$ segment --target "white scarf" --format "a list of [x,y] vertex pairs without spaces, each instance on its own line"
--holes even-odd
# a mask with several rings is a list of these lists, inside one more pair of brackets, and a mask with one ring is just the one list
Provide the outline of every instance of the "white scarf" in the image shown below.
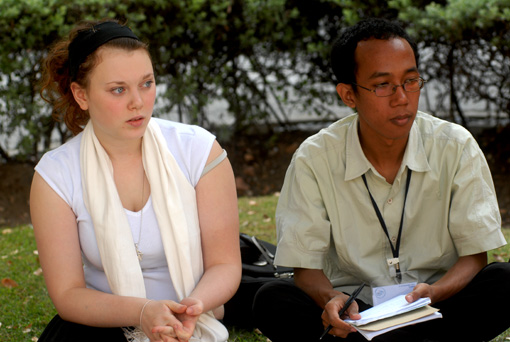
[[[190,248],[191,239],[200,246],[200,233],[195,190],[186,178],[169,150],[160,128],[154,121],[150,121],[143,137],[142,150],[144,168],[150,185],[154,208],[159,226],[171,278],[179,300],[186,298],[191,293],[203,274],[202,248]],[[94,133],[92,125],[90,121],[85,128],[81,143],[80,157],[84,202],[92,218],[98,247],[106,276],[113,294],[146,298],[144,282],[140,265],[136,254],[132,233],[113,178],[113,169],[110,159]],[[217,342],[228,340],[228,331],[214,316],[211,311],[201,315],[198,321],[191,341]],[[134,333],[124,331],[129,341],[149,341],[138,326]]]

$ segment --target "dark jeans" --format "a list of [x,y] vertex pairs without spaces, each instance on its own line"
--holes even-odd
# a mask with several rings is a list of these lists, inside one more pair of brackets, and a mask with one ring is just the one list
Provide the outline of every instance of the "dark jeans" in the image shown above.
[[[434,341],[460,341],[464,342],[489,341],[505,331],[510,325],[510,263],[492,263],[481,270],[471,282],[460,292],[448,299],[432,305],[439,309],[443,316],[442,318],[395,330],[379,336],[371,340],[375,342],[389,341],[393,342]],[[313,342],[318,341],[324,329],[321,318],[322,310],[308,295],[294,285],[287,282],[274,281],[265,285],[258,291],[254,301],[253,314],[257,327],[273,342]],[[367,341],[360,333],[352,333],[345,339],[338,338],[328,334],[322,341]],[[361,311],[371,307],[365,303],[358,301]]]

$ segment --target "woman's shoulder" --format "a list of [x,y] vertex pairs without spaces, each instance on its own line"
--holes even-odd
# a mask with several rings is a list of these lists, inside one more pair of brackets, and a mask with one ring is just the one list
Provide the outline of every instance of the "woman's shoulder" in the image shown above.
[[160,127],[163,134],[166,138],[172,137],[180,139],[188,139],[205,137],[208,138],[214,138],[214,135],[205,129],[200,126],[182,123],[154,117],[150,120],[154,120],[158,125]]
[[183,172],[194,187],[199,180],[204,168],[213,144],[216,139],[214,135],[205,129],[195,125],[191,125],[157,118],[152,118],[158,125],[161,129],[162,134],[166,141],[168,149],[175,159]]
[[82,134],[79,134],[68,141],[52,150],[49,151],[44,154],[38,164],[44,163],[50,161],[54,164],[56,163],[59,164],[64,163],[66,164],[75,162],[79,162],[80,151],[80,147]]
[[50,186],[61,197],[70,205],[73,203],[73,195],[77,189],[79,190],[81,182],[80,179],[81,174],[80,167],[80,153],[81,133],[64,144],[44,154],[36,166],[35,169],[38,173]]

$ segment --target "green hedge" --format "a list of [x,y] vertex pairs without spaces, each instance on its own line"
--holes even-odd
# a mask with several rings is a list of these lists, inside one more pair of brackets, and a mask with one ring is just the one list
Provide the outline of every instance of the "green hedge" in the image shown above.
[[[368,16],[399,18],[429,53],[422,64],[423,73],[442,87],[437,99],[437,111],[449,112],[453,119],[463,118],[462,99],[485,100],[493,112],[510,114],[509,58],[510,44],[509,34],[510,0],[455,0],[434,2],[421,0],[366,1],[336,0],[134,0],[127,1],[89,0],[74,2],[66,0],[0,0],[0,128],[0,144],[0,159],[36,160],[49,147],[52,134],[64,142],[69,136],[63,126],[53,123],[50,117],[51,109],[40,100],[36,85],[39,78],[40,61],[55,40],[65,35],[76,22],[83,19],[115,18],[127,21],[134,31],[150,45],[159,84],[166,86],[159,95],[157,115],[171,111],[179,113],[179,120],[212,127],[206,106],[216,100],[226,104],[224,116],[234,122],[227,132],[241,134],[256,124],[275,122],[285,127],[290,108],[316,117],[329,115],[340,103],[335,91],[328,58],[329,47],[342,28]],[[21,138],[16,146],[9,145],[14,136]],[[18,150],[15,158],[7,152],[13,149]]]

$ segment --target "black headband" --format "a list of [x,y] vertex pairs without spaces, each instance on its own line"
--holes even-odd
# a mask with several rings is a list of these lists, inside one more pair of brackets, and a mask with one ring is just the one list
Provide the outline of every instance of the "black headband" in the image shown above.
[[96,25],[89,29],[80,31],[78,34],[69,45],[68,49],[69,53],[69,71],[71,80],[74,81],[80,65],[86,60],[86,58],[102,45],[113,39],[122,37],[140,40],[129,28],[114,22],[108,21]]

